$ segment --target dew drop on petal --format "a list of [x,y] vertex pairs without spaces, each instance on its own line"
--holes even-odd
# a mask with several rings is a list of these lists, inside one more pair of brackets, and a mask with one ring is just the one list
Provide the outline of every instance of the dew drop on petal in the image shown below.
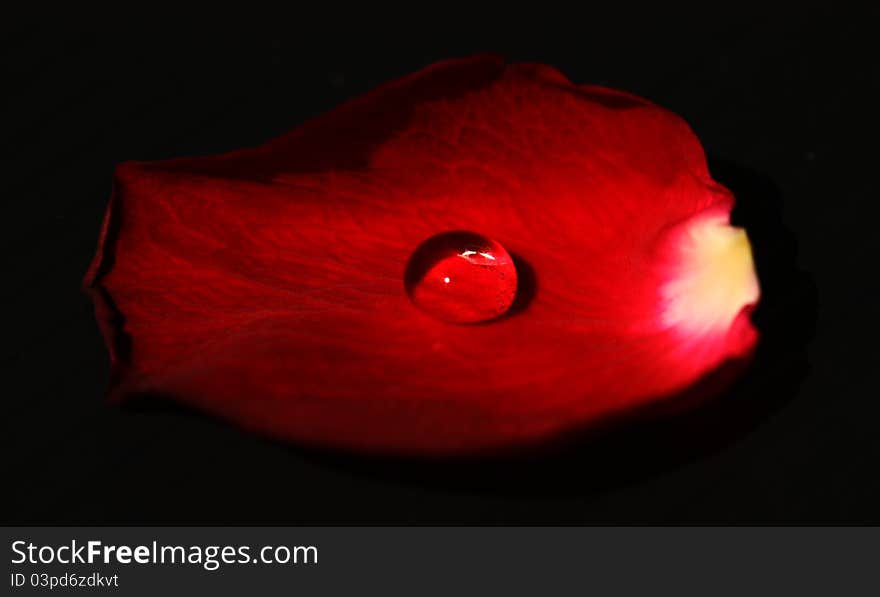
[[414,251],[408,262],[404,277],[406,290],[414,304],[427,313],[441,320],[453,323],[477,323],[498,318],[509,309],[515,298],[517,287],[517,275],[515,263],[508,252],[500,243],[482,235],[465,231],[451,231],[436,235],[426,240]]

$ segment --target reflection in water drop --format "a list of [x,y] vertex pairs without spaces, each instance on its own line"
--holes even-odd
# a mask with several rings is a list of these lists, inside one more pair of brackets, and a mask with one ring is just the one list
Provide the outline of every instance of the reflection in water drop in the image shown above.
[[414,252],[407,265],[404,278],[406,289],[412,301],[422,310],[441,320],[454,323],[475,323],[494,319],[504,314],[510,307],[515,297],[517,288],[517,271],[512,258],[501,244],[489,238],[475,233],[462,231],[451,231],[434,236],[422,243]]

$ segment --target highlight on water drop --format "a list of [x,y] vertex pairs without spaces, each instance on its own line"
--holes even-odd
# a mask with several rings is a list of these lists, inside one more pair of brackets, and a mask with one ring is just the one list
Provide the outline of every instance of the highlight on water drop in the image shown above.
[[477,233],[466,231],[449,231],[431,237],[416,248],[408,261],[404,276],[405,288],[413,303],[423,311],[443,321],[462,324],[483,322],[498,318],[508,311],[515,298],[518,280],[515,263],[509,253],[499,242]]

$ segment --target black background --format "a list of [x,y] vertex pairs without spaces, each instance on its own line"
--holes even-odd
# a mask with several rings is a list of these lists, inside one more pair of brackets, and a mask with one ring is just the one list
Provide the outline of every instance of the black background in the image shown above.
[[[51,30],[34,22],[15,24],[2,37],[3,123],[2,209],[3,515],[4,523],[316,523],[859,523],[880,521],[880,402],[873,379],[880,364],[872,330],[877,298],[876,146],[877,76],[876,14],[811,13],[647,15],[634,7],[615,15],[525,14],[515,21],[500,14],[484,24],[439,25],[431,14],[398,13],[399,25],[378,26],[341,8],[333,20],[269,16],[221,24],[197,19],[159,26],[128,19],[110,26]],[[750,230],[765,299],[756,317],[764,338],[751,371],[732,391],[700,410],[668,420],[633,425],[558,453],[509,461],[429,463],[372,460],[305,450],[264,440],[220,422],[155,401],[115,408],[103,402],[109,363],[87,298],[78,289],[95,245],[115,163],[131,159],[145,160],[212,153],[260,143],[389,79],[411,72],[435,60],[485,51],[552,64],[578,83],[600,83],[633,91],[678,112],[693,126],[709,154],[714,175],[738,194],[737,220]]]

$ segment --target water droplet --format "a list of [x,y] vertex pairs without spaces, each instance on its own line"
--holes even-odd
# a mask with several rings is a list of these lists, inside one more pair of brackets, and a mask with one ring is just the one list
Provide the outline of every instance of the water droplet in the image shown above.
[[414,251],[407,265],[404,278],[406,289],[413,303],[426,312],[444,321],[455,323],[475,323],[494,319],[502,315],[509,309],[515,298],[517,287],[517,272],[513,259],[501,244],[489,238],[472,232],[460,231],[450,231],[429,238]]

